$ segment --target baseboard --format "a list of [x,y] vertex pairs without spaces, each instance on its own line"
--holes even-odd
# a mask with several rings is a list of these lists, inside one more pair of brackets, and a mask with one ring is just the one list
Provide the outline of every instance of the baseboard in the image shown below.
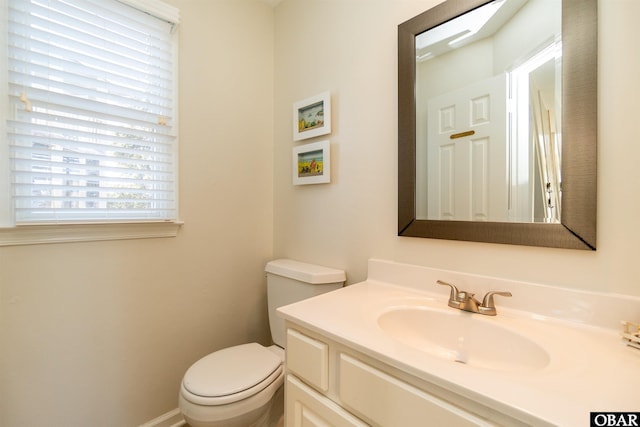
[[178,407],[175,409],[160,416],[150,421],[139,426],[140,427],[176,427],[185,426],[186,424]]

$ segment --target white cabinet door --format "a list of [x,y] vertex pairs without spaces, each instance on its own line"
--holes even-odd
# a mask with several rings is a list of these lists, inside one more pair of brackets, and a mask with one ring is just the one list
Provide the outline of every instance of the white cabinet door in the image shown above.
[[287,369],[295,375],[323,392],[327,392],[328,388],[329,366],[329,346],[325,343],[301,333],[293,329],[287,329],[287,354],[286,361]]
[[343,409],[338,405],[327,398],[319,394],[292,375],[287,375],[285,392],[286,396],[285,413],[285,427],[366,427],[367,425]]
[[339,367],[340,373],[339,396],[343,405],[357,415],[370,422],[373,426],[392,427],[400,426],[405,427],[445,426],[450,427],[488,427],[493,425],[489,422],[472,414],[453,404],[431,395],[370,366],[346,354],[341,354]]

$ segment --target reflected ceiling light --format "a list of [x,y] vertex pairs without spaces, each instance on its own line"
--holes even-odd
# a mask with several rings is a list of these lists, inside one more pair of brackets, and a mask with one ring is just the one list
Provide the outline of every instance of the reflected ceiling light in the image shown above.
[[506,0],[497,0],[489,4],[485,5],[429,30],[419,35],[416,39],[416,49],[422,49],[446,41],[451,45],[458,43],[467,38],[472,36],[482,29],[486,24],[506,2]]

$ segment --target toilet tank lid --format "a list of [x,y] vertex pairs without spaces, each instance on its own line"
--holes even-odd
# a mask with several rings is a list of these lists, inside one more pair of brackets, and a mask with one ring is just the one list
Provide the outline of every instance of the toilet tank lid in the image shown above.
[[289,259],[278,259],[266,263],[265,272],[269,273],[301,281],[310,284],[322,284],[343,282],[347,279],[344,271],[327,267],[301,262]]

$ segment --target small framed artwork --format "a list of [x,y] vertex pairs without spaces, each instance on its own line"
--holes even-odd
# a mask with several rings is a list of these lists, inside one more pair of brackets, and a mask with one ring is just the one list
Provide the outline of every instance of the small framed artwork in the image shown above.
[[292,164],[293,168],[293,185],[330,183],[330,144],[328,140],[325,140],[293,148]]
[[331,133],[331,117],[330,94],[328,91],[323,93],[297,102],[293,104],[293,140],[297,141]]

